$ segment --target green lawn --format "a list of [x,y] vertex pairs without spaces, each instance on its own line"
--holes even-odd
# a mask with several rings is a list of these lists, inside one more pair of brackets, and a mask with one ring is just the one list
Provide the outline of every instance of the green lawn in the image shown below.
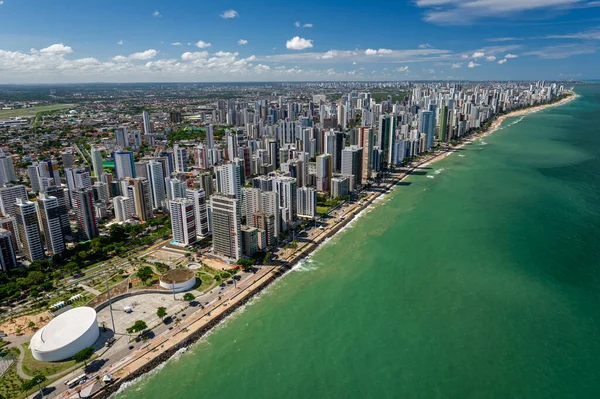
[[317,214],[321,214],[329,212],[332,207],[326,206],[317,205],[316,210]]
[[77,363],[73,360],[68,360],[60,362],[43,362],[36,360],[33,356],[31,350],[27,347],[27,343],[19,348],[24,351],[23,370],[26,374],[31,376],[38,372],[42,374],[47,376],[62,372],[74,366]]
[[74,108],[77,104],[52,104],[54,105],[40,106],[34,107],[21,109],[5,110],[0,110],[0,119],[5,118],[16,117],[35,116],[39,112],[45,112],[61,110]]

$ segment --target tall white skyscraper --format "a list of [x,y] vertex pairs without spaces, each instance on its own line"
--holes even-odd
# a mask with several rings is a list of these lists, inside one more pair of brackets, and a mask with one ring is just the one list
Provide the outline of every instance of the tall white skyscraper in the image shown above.
[[180,180],[175,178],[166,178],[165,181],[166,182],[167,198],[170,200],[177,198],[186,198],[186,184]]
[[93,173],[95,177],[100,178],[103,172],[102,160],[102,156],[101,151],[99,148],[93,147],[91,149],[91,154],[93,170]]
[[40,224],[45,238],[47,252],[52,255],[62,253],[65,249],[65,244],[62,231],[61,218],[61,207],[57,198],[52,196],[49,196],[45,193],[41,193],[37,200]]
[[341,173],[344,175],[352,175],[354,178],[353,185],[360,185],[362,180],[362,173],[363,149],[357,146],[353,145],[345,148],[342,152],[342,158]]
[[134,160],[133,153],[129,151],[118,151],[113,153],[114,160],[115,164],[115,171],[117,179],[129,177],[132,178],[136,177],[135,172]]
[[154,209],[158,209],[162,208],[166,195],[165,190],[165,186],[163,176],[163,172],[162,163],[157,161],[152,160],[146,165],[148,178],[150,185],[152,204]]
[[279,203],[282,214],[282,221],[288,224],[296,219],[297,211],[297,201],[296,197],[297,193],[297,181],[295,178],[287,177],[277,177],[274,182],[274,191],[278,193],[279,199]]
[[13,161],[12,157],[8,154],[5,153],[0,150],[0,186],[4,185],[4,184],[9,182],[16,181],[17,179],[14,168]]
[[26,187],[22,185],[12,185],[4,187],[0,187],[0,209],[1,213],[5,216],[14,216],[15,214],[16,202],[17,198],[27,202],[28,198],[26,188]]
[[44,251],[37,214],[36,205],[34,202],[24,201],[18,198],[16,203],[15,216],[16,220],[22,247],[26,258],[31,262],[45,259]]
[[117,196],[113,198],[113,205],[114,209],[115,217],[117,221],[122,222],[131,219],[135,211],[135,207],[133,198],[121,196]]
[[240,168],[238,164],[230,162],[226,164],[217,166],[215,167],[216,179],[216,191],[220,194],[233,196],[237,199],[240,199],[240,192],[241,188],[240,179]]
[[316,215],[317,191],[313,188],[306,187],[302,187],[297,189],[297,211],[299,217],[310,218],[314,218]]
[[242,255],[242,245],[241,216],[239,211],[238,200],[231,196],[227,196],[218,194],[214,194],[210,199],[212,214],[213,240],[213,250],[216,255],[224,256],[233,260],[238,260]]
[[175,164],[175,172],[187,172],[188,164],[187,151],[184,147],[180,147],[176,144],[173,149],[173,153]]
[[210,229],[208,217],[207,206],[207,201],[205,191],[202,189],[195,190],[193,189],[187,189],[187,198],[193,202],[196,221],[196,230],[198,235],[202,237],[207,237],[210,233]]
[[196,219],[193,201],[185,198],[177,198],[169,201],[169,207],[171,219],[173,239],[171,243],[179,245],[188,245],[196,241],[197,236],[196,227]]

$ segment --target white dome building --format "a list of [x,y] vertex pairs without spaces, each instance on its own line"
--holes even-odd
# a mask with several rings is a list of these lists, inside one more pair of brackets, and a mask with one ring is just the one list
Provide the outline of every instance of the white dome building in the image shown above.
[[193,270],[185,269],[173,269],[161,276],[159,283],[162,288],[176,292],[182,292],[191,290],[195,286],[196,282],[195,272]]
[[33,357],[40,361],[52,362],[68,359],[78,352],[85,348],[93,345],[99,337],[99,330],[96,317],[96,312],[93,308],[87,307],[79,307],[70,310],[56,317],[48,324],[37,332],[32,338],[30,343],[30,347]]

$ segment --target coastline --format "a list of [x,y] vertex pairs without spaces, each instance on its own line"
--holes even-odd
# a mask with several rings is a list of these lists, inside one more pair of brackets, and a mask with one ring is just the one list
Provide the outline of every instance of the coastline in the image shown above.
[[[348,226],[377,200],[414,172],[447,157],[458,149],[498,130],[507,118],[522,116],[562,105],[579,97],[576,93],[572,94],[557,102],[514,111],[496,118],[488,129],[468,137],[458,145],[444,148],[426,156],[395,172],[365,198],[355,203],[344,215],[344,219],[336,219],[320,234],[298,249],[290,251],[289,255],[284,257],[279,265],[262,267],[256,278],[233,295],[208,307],[199,315],[185,321],[181,329],[170,336],[160,337],[150,342],[143,352],[135,355],[133,359],[125,359],[113,367],[115,371],[107,370],[117,379],[114,384],[107,386],[91,397],[106,398],[116,393],[123,384],[131,382],[162,364],[178,352],[202,338],[215,327],[257,295],[287,273],[302,260],[309,256],[329,239]],[[77,397],[77,393],[71,393],[72,397]]]

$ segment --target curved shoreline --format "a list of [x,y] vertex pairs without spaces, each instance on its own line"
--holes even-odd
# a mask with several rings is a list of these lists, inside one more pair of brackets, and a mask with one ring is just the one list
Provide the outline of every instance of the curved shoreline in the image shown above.
[[[361,201],[353,208],[346,213],[344,220],[339,220],[305,245],[295,250],[278,265],[274,266],[264,266],[268,269],[263,275],[232,297],[219,302],[215,304],[196,320],[184,322],[185,328],[170,338],[158,339],[150,344],[141,355],[111,373],[118,378],[113,384],[105,386],[100,390],[90,396],[96,398],[107,398],[118,393],[124,383],[130,383],[164,363],[183,348],[186,348],[200,339],[277,280],[285,275],[302,260],[308,257],[329,239],[338,233],[363,214],[379,198],[400,182],[419,169],[451,155],[455,150],[464,146],[499,129],[503,122],[508,118],[526,115],[565,104],[580,96],[572,92],[568,97],[554,103],[540,105],[524,109],[519,109],[496,118],[490,127],[479,133],[470,136],[458,145],[442,149],[415,162],[397,172],[391,173],[391,180],[379,186],[379,190],[371,193],[366,199]],[[211,312],[216,314],[205,321],[200,320]],[[184,330],[179,339],[175,336]],[[173,337],[173,341],[167,343]]]

